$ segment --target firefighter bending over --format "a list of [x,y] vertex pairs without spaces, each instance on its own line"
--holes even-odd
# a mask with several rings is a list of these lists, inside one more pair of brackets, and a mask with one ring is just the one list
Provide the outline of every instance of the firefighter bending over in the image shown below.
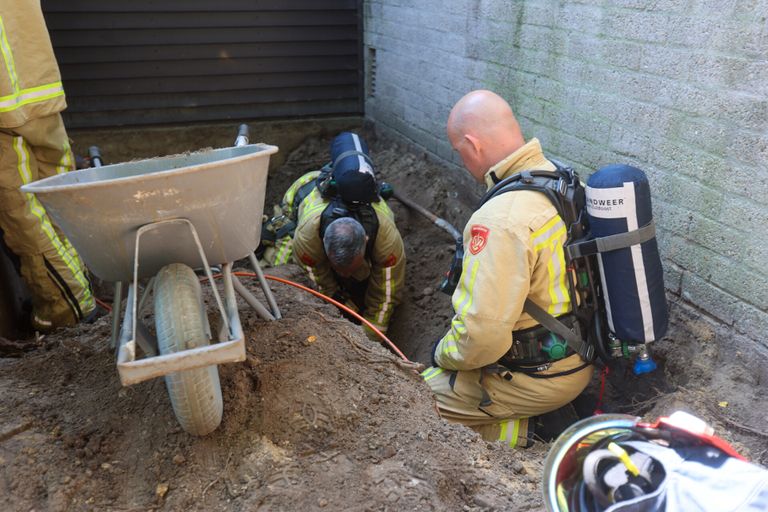
[[[385,200],[381,198],[367,146],[357,134],[345,132],[338,135],[331,144],[331,162],[321,170],[307,173],[291,185],[281,203],[281,214],[270,220],[262,231],[274,238],[274,245],[264,254],[271,264],[277,265],[289,262],[291,257],[302,267],[319,290],[360,313],[380,330],[386,332],[394,308],[400,303],[405,275],[405,255],[403,242],[395,224],[394,215]],[[366,332],[371,338],[378,339],[367,327]]]

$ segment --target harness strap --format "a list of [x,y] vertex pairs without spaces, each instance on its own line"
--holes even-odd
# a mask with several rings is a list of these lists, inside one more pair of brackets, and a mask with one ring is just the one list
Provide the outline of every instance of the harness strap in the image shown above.
[[350,156],[362,156],[368,163],[373,168],[373,163],[369,156],[365,153],[360,151],[354,150],[350,150],[342,153],[335,159],[332,165],[332,168],[335,169],[339,162],[346,158]]
[[[594,346],[584,341],[581,335],[570,329],[531,300],[526,298],[524,305],[523,310],[536,320],[543,326],[561,337],[566,341],[570,348],[580,355],[586,361],[591,362],[594,358]],[[578,330],[578,321],[575,326]]]
[[654,238],[656,234],[655,223],[652,221],[647,224],[635,230],[571,244],[566,246],[565,250],[570,259],[578,258],[598,253],[603,253],[640,244]]
[[578,372],[590,366],[591,363],[585,361],[585,363],[577,367],[559,372],[550,374],[542,374],[537,372],[544,370],[539,370],[536,368],[531,369],[527,371],[523,368],[510,368],[509,370],[513,372],[525,373],[528,377],[539,379],[547,379],[570,375]]

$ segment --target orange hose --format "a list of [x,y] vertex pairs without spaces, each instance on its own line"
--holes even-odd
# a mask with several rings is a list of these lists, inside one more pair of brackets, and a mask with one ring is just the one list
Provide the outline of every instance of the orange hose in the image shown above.
[[[295,287],[314,295],[322,299],[347,312],[362,322],[372,330],[404,361],[411,362],[391,340],[371,323],[356,312],[343,304],[321,293],[289,280],[278,277],[265,274],[264,278]],[[258,277],[255,273],[249,272],[233,272],[233,275],[244,277]],[[221,277],[221,274],[216,274],[212,277],[217,278]],[[201,280],[207,279],[205,276]]]
[[99,299],[94,297],[97,304],[98,304],[109,312],[111,313],[112,309],[112,307],[106,303]]

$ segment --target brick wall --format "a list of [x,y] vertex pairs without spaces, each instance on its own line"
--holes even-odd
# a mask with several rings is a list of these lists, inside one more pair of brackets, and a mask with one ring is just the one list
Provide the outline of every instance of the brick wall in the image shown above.
[[510,100],[527,137],[538,136],[549,155],[573,164],[584,176],[610,162],[630,163],[645,170],[650,179],[668,290],[709,316],[733,328],[732,333],[768,345],[768,210],[768,55],[768,0],[586,0],[575,2],[549,0],[366,0],[364,6],[367,73],[375,69],[375,79],[367,81],[366,115],[380,124],[401,133],[438,157],[459,164],[444,135],[444,125],[452,104],[470,89],[489,88]]

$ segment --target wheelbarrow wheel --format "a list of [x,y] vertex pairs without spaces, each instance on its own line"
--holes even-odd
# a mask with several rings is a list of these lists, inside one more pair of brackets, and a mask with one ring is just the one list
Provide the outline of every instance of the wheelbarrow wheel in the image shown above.
[[[209,345],[206,327],[207,323],[200,284],[192,269],[182,264],[172,264],[162,268],[156,277],[154,302],[158,347],[161,354],[169,354],[190,349]],[[167,390],[176,416],[181,426],[190,434],[202,436],[214,431],[221,422],[223,407],[223,403],[217,365],[172,373],[165,376]]]

